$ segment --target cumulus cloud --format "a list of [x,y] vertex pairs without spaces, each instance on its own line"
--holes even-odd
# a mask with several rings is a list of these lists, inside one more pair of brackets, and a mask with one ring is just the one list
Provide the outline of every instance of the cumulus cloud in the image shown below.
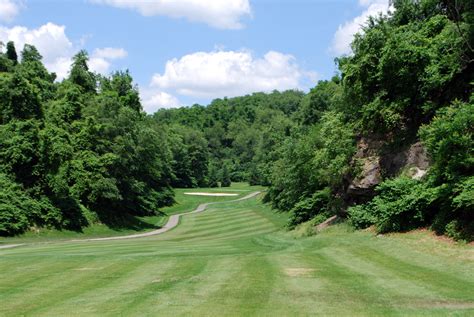
[[69,60],[73,53],[73,45],[65,33],[65,26],[57,25],[53,23],[48,23],[36,29],[31,29],[21,26],[15,26],[11,28],[4,27],[0,27],[0,41],[6,42],[10,41],[14,41],[18,51],[22,50],[24,44],[30,44],[35,46],[43,56],[45,65],[50,71],[56,72],[59,78],[63,78],[66,76],[69,69],[70,62]]
[[140,91],[142,104],[144,109],[147,113],[153,113],[157,110],[161,108],[174,108],[180,106],[180,101],[174,96],[165,92],[161,91],[157,91],[153,89],[147,88]]
[[152,77],[151,86],[161,91],[175,91],[181,95],[202,98],[230,97],[258,91],[265,91],[293,89],[305,89],[308,81],[315,82],[316,73],[308,72],[300,68],[293,56],[274,51],[270,51],[261,58],[256,58],[250,51],[214,51],[212,52],[198,52],[183,56],[179,59],[174,59],[167,61],[164,74],[156,74]]
[[129,54],[122,48],[116,48],[106,47],[108,48],[103,48],[95,49],[93,55],[99,58],[112,59],[110,60],[124,58]]
[[[22,26],[15,26],[10,28],[0,26],[0,41],[5,42],[14,41],[18,52],[22,50],[24,44],[30,44],[35,46],[42,55],[44,64],[51,72],[55,72],[59,80],[67,77],[71,64],[71,58],[76,52],[80,50],[80,47],[76,47],[66,34],[65,26],[48,23],[32,30]],[[91,56],[89,63],[91,70],[100,73],[105,74],[109,72],[112,60],[127,57],[127,52],[121,48],[109,48],[96,49]]]
[[89,68],[93,71],[102,74],[106,74],[110,71],[111,65],[113,60],[125,58],[129,54],[122,48],[114,48],[109,47],[103,48],[95,49],[89,60]]
[[338,29],[334,35],[330,50],[334,55],[346,55],[352,53],[350,45],[353,39],[355,34],[359,32],[370,16],[376,16],[381,13],[387,13],[390,7],[389,4],[389,0],[359,0],[359,5],[365,8],[365,9],[360,15],[349,21],[339,26]]
[[22,2],[13,0],[0,0],[0,22],[10,22],[18,15],[20,11],[23,6]]
[[145,16],[154,16],[159,15],[168,16],[174,18],[185,18],[191,21],[198,22],[202,22],[214,27],[222,29],[237,29],[242,28],[241,18],[247,16],[251,16],[251,9],[249,0],[176,0],[172,1],[168,0],[150,0],[146,1],[124,0],[89,0],[94,3],[103,4],[119,8],[134,10]]

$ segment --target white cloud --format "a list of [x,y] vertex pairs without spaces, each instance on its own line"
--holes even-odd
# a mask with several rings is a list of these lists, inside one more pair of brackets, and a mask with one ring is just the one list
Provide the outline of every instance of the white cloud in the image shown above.
[[214,51],[212,52],[198,52],[184,56],[179,59],[173,59],[167,62],[164,73],[154,75],[150,85],[161,91],[175,91],[179,94],[192,97],[205,98],[230,97],[260,91],[265,91],[293,89],[302,89],[307,88],[306,81],[315,81],[316,73],[308,72],[300,68],[293,56],[274,51],[270,51],[261,58],[255,58],[250,51]]
[[251,15],[251,9],[249,0],[156,0],[140,1],[130,0],[89,0],[94,3],[109,5],[118,8],[137,10],[141,15],[150,16],[162,15],[177,18],[185,18],[191,21],[198,22],[203,22],[213,27],[224,29],[238,29],[243,27],[241,20],[242,17]]
[[335,55],[351,54],[352,51],[350,45],[353,39],[355,34],[359,32],[370,16],[376,16],[381,13],[387,13],[389,9],[389,0],[359,0],[359,5],[360,5],[366,8],[360,15],[338,27],[338,29],[334,35],[330,50]]
[[122,48],[114,48],[109,47],[103,48],[95,49],[89,60],[89,68],[93,71],[102,74],[108,74],[110,70],[112,60],[120,59],[124,58],[129,54]]
[[114,59],[119,59],[127,57],[128,53],[122,48],[114,48],[109,47],[105,48],[95,49],[93,54],[95,57],[109,59],[113,60]]
[[[16,26],[9,28],[0,26],[0,41],[6,42],[14,40],[18,53],[23,49],[24,44],[29,44],[34,45],[43,56],[43,61],[48,70],[56,73],[59,80],[67,77],[71,64],[71,58],[81,48],[74,45],[65,32],[65,26],[57,25],[53,23],[47,23],[35,29],[31,29],[21,26]],[[121,48],[112,48],[108,48],[96,49],[91,56],[89,63],[90,69],[98,73],[107,74],[110,69],[112,60],[127,57],[127,52]]]
[[161,108],[174,108],[180,106],[180,101],[174,96],[165,92],[161,91],[156,91],[153,89],[145,89],[140,91],[142,102],[143,107],[146,112],[151,114],[155,112]]
[[107,59],[101,58],[92,57],[90,58],[89,59],[88,65],[90,71],[105,75],[108,74],[111,64]]
[[29,44],[34,45],[43,56],[43,60],[47,68],[51,71],[56,72],[59,79],[63,78],[66,76],[69,69],[70,61],[69,61],[74,51],[73,45],[65,33],[65,26],[57,25],[53,23],[48,23],[36,29],[30,29],[20,26],[15,26],[11,28],[3,27],[0,26],[0,41],[6,42],[10,41],[14,41],[18,52],[20,52],[25,44]]
[[57,79],[59,81],[67,77],[69,73],[72,61],[70,56],[66,57],[67,56],[63,56],[56,59],[54,62],[50,63],[45,63],[45,67],[51,72],[52,72],[56,73]]
[[10,22],[18,15],[20,11],[23,6],[22,2],[13,0],[0,0],[0,22]]

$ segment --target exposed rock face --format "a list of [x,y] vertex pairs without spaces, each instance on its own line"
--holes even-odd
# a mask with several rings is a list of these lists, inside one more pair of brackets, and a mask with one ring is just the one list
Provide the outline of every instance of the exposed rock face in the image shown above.
[[369,195],[374,187],[380,183],[382,179],[381,174],[380,158],[377,156],[370,156],[370,157],[358,159],[362,164],[362,170],[358,178],[353,179],[347,190],[348,194],[355,195],[360,195],[364,196]]
[[357,144],[357,151],[353,159],[353,166],[361,172],[354,178],[349,180],[349,182],[346,193],[350,201],[358,200],[372,197],[374,193],[374,188],[386,178],[395,176],[403,173],[415,179],[420,179],[426,174],[430,164],[429,158],[426,150],[421,142],[417,142],[403,148],[391,151],[384,148],[385,143],[381,140],[366,138],[362,137]]
[[421,179],[427,172],[429,168],[430,163],[428,154],[425,148],[421,142],[416,143],[411,145],[407,153],[407,159],[405,167],[408,167],[408,172],[407,170],[408,175],[414,179]]
[[[425,174],[429,167],[430,163],[428,155],[426,150],[421,142],[417,142],[412,144],[407,147],[396,152],[392,152],[390,151],[382,155],[381,164],[384,171],[385,175],[389,176],[394,176],[399,174],[403,170],[413,169],[416,172],[413,174],[420,173]],[[407,173],[410,174],[410,171]]]
[[412,144],[409,149],[407,155],[407,160],[406,165],[410,165],[418,167],[420,169],[424,170],[428,170],[430,163],[429,157],[427,152],[426,149],[421,142],[417,142],[417,143]]
[[381,166],[379,153],[384,142],[363,137],[357,142],[357,151],[353,158],[353,164],[357,169],[361,169],[357,177],[351,180],[346,192],[350,196],[371,196],[374,187],[380,183],[382,179]]

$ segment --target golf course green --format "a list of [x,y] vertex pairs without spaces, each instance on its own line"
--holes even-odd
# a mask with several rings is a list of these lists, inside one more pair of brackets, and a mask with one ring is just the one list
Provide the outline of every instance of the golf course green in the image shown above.
[[[186,195],[182,189],[177,195],[178,205],[169,209],[169,214],[190,211],[202,202],[221,202],[210,206],[203,212],[182,216],[178,226],[166,233],[145,238],[103,241],[32,240],[31,237],[1,240],[2,245],[11,241],[25,244],[16,248],[0,249],[0,316],[308,316],[319,315],[342,316],[474,316],[474,249],[468,245],[459,245],[437,239],[426,231],[380,236],[364,231],[353,231],[346,223],[333,226],[312,237],[299,237],[293,232],[285,231],[286,215],[275,212],[261,202],[262,195],[247,200],[227,202],[237,197],[211,197]],[[257,189],[239,184],[229,190],[243,197]],[[196,193],[206,191],[202,189],[193,189]]]

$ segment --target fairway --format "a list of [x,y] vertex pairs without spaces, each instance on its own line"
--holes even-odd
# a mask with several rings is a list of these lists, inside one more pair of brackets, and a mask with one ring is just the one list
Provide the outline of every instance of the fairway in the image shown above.
[[[324,315],[341,316],[422,315],[427,316],[444,315],[469,316],[474,314],[474,252],[471,246],[453,246],[437,240],[423,232],[401,235],[377,237],[367,232],[352,232],[344,224],[336,226],[314,237],[296,238],[293,233],[284,231],[285,215],[276,213],[261,203],[261,196],[247,200],[210,205],[206,211],[181,217],[180,224],[170,231],[160,235],[137,239],[110,241],[76,242],[53,242],[41,244],[30,244],[17,248],[0,250],[0,316],[299,316]],[[196,199],[191,196],[180,195],[180,199]]]

